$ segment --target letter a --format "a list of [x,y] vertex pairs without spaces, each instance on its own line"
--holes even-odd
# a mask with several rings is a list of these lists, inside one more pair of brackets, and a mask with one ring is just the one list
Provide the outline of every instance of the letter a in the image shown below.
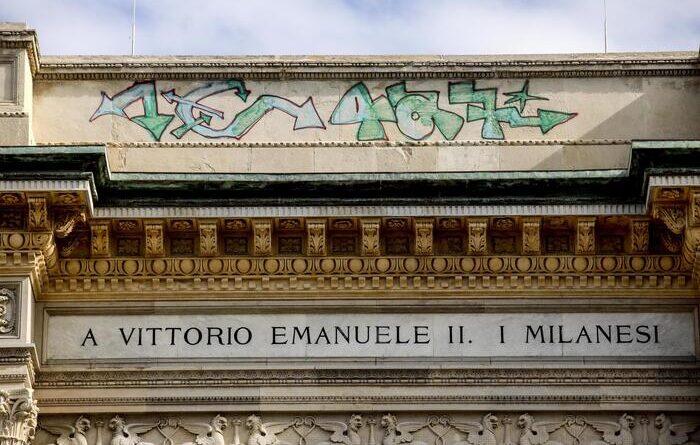
[[82,343],[81,342],[81,346],[85,346],[85,344],[88,340],[92,341],[93,345],[93,346],[97,346],[97,344],[93,333],[91,328],[90,327]]

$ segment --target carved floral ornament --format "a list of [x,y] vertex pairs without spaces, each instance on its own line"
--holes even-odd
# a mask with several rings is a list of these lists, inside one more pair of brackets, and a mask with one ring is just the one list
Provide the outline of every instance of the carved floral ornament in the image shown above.
[[[400,421],[398,416],[390,413],[370,416],[354,413],[341,420],[320,419],[311,415],[300,415],[284,421],[265,422],[261,415],[251,413],[244,421],[240,418],[229,419],[218,414],[206,422],[184,421],[177,417],[169,417],[143,422],[129,422],[121,415],[114,415],[106,425],[111,436],[109,445],[379,445],[490,445],[691,445],[700,421],[674,423],[669,415],[658,413],[652,423],[646,415],[636,416],[626,413],[603,420],[590,420],[581,415],[547,416],[549,420],[543,421],[528,413],[515,416],[487,413],[468,421],[451,415],[431,415],[420,421]],[[36,443],[63,445],[104,445],[104,421],[95,422],[96,433],[88,434],[93,425],[88,417],[80,416],[70,424],[40,424],[39,428],[47,433]],[[37,413],[35,408],[22,405],[14,409],[14,419],[27,419]],[[241,434],[247,429],[247,437]]]
[[38,410],[30,394],[25,394],[18,397],[12,397],[8,392],[0,390],[0,445],[22,445],[30,443],[34,438],[37,425],[37,416]]

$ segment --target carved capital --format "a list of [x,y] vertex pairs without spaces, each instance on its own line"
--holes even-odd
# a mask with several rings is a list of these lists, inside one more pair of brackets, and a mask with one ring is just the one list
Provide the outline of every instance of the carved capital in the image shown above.
[[596,217],[579,217],[577,223],[576,250],[576,254],[595,254],[595,225]]
[[24,445],[29,444],[33,440],[37,425],[37,419],[38,409],[30,393],[12,397],[8,392],[0,389],[0,445]]
[[110,252],[109,229],[109,223],[93,223],[90,228],[91,228],[90,248],[91,256],[96,257],[104,257],[109,256]]
[[414,225],[414,249],[415,255],[433,255],[433,231],[434,221],[431,219],[416,219]]
[[207,223],[200,222],[199,227],[199,251],[201,256],[214,256],[218,254],[218,247],[217,226],[215,222]]
[[310,256],[324,256],[327,254],[326,229],[326,220],[307,220],[306,226],[307,230],[307,254]]
[[541,218],[524,218],[522,224],[522,251],[524,255],[537,255],[541,254],[541,239],[540,235],[541,231]]
[[45,197],[28,197],[28,229],[31,231],[46,231],[50,230],[49,218],[47,201]]
[[484,218],[485,219],[479,219],[469,220],[468,225],[468,243],[467,247],[469,255],[484,255],[488,253],[487,230],[488,220]]
[[71,234],[78,223],[86,221],[86,213],[81,209],[73,209],[75,210],[66,211],[56,216],[53,227],[54,233],[57,238],[66,238]]
[[253,223],[253,254],[256,256],[268,256],[272,254],[272,222],[269,220],[255,220]]
[[361,240],[361,256],[376,256],[380,255],[380,219],[362,219],[360,222],[362,239]]
[[157,257],[165,255],[164,238],[164,226],[162,222],[152,222],[144,224],[145,238],[145,257]]

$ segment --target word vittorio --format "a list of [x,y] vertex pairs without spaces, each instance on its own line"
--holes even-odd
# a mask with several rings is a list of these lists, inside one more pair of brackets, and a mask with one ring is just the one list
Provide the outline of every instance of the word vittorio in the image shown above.
[[[525,81],[521,90],[503,93],[508,98],[498,106],[498,88],[478,88],[473,80],[448,83],[448,103],[454,106],[453,110],[442,108],[439,102],[440,91],[409,91],[404,80],[388,86],[382,94],[373,95],[363,82],[357,83],[345,91],[327,120],[330,125],[357,125],[356,139],[360,141],[387,140],[385,125],[396,125],[401,134],[410,140],[424,140],[436,131],[447,140],[454,140],[467,122],[481,123],[481,135],[483,139],[504,139],[503,124],[511,128],[536,127],[544,134],[575,117],[575,113],[537,108],[532,115],[523,114],[528,101],[548,101],[545,97],[529,94],[529,81]],[[266,114],[274,110],[282,111],[294,119],[293,131],[308,129],[326,129],[324,121],[318,113],[312,97],[300,104],[276,95],[260,95],[248,106],[229,119],[223,111],[201,103],[204,99],[231,91],[242,103],[247,103],[251,92],[242,80],[233,79],[224,81],[215,81],[182,94],[174,90],[158,91],[155,81],[136,82],[128,88],[110,96],[103,91],[101,101],[89,121],[107,115],[122,117],[144,129],[158,142],[177,115],[180,122],[169,133],[179,140],[190,132],[206,138],[227,138],[240,139],[261,121]],[[174,114],[164,113],[159,109],[158,96],[174,106]],[[126,108],[140,101],[143,114],[135,115],[126,113]]]

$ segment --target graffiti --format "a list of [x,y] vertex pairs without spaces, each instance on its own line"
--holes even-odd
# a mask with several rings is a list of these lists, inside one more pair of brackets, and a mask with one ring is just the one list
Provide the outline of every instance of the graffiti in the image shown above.
[[[178,139],[182,137],[190,130],[206,138],[223,138],[228,137],[239,139],[251,129],[266,114],[275,109],[282,111],[294,118],[294,130],[309,128],[325,128],[310,96],[301,106],[281,97],[269,95],[260,95],[253,104],[237,114],[231,122],[224,129],[215,129],[209,126],[213,117],[224,119],[223,112],[198,104],[204,98],[230,90],[236,90],[236,95],[245,102],[250,92],[246,90],[243,82],[236,80],[218,82],[213,82],[203,87],[194,90],[181,97],[176,95],[174,90],[162,93],[163,97],[171,103],[177,102],[176,114],[184,124],[171,132]],[[194,109],[198,110],[199,116],[195,118]]]
[[[386,87],[386,96],[381,95],[374,100],[364,83],[355,84],[342,97],[331,115],[329,122],[336,125],[360,123],[356,136],[359,141],[386,139],[386,133],[382,122],[394,122],[402,134],[413,140],[423,140],[432,134],[436,127],[446,140],[454,140],[461,130],[465,121],[458,113],[439,108],[439,91],[407,91],[405,81]],[[466,104],[466,118],[467,122],[484,121],[482,127],[482,139],[505,139],[501,124],[506,123],[512,128],[523,127],[538,127],[544,135],[553,128],[575,117],[578,114],[541,109],[536,109],[537,116],[522,116],[527,101],[549,99],[528,94],[529,84],[527,80],[519,91],[503,93],[509,97],[504,104],[518,103],[518,109],[514,106],[497,107],[497,88],[476,89],[474,81],[449,83],[448,98],[450,104]]]
[[449,83],[448,94],[450,104],[467,104],[466,111],[466,118],[467,122],[483,120],[482,130],[481,134],[484,139],[505,139],[501,123],[507,123],[511,128],[524,127],[539,127],[543,135],[553,128],[575,117],[578,113],[570,113],[541,109],[537,109],[537,116],[525,116],[521,114],[527,100],[545,100],[547,99],[529,95],[527,91],[528,86],[526,82],[521,91],[507,94],[512,97],[505,103],[520,102],[520,110],[512,106],[497,108],[497,88],[476,89],[474,81]]
[[[268,112],[277,109],[295,118],[293,130],[309,128],[317,128],[326,129],[310,97],[301,106],[281,97],[270,95],[261,95],[248,107],[236,114],[230,123],[222,129],[217,129],[210,126],[213,118],[225,120],[224,112],[200,103],[204,98],[228,91],[235,91],[235,95],[245,103],[250,93],[242,80],[230,80],[213,82],[180,96],[173,89],[160,93],[168,103],[175,104],[175,114],[183,123],[169,133],[179,139],[191,131],[207,138],[232,138],[239,139],[258,123]],[[163,133],[173,119],[175,115],[159,114],[158,109],[155,82],[138,82],[110,98],[106,93],[102,91],[102,102],[89,121],[93,121],[100,116],[110,114],[125,118],[136,123],[146,129],[156,141],[160,140]],[[143,102],[144,116],[128,116],[124,109],[138,100]]]
[[409,138],[416,140],[421,140],[429,136],[436,126],[445,139],[453,140],[462,128],[464,121],[458,114],[438,108],[439,92],[433,91],[407,92],[405,82],[401,82],[390,86],[386,89],[389,100],[395,111],[397,124],[400,131]]
[[391,104],[387,98],[382,95],[373,100],[367,87],[362,83],[358,83],[349,89],[343,96],[332,113],[329,122],[336,125],[361,123],[357,133],[357,139],[361,141],[386,139],[386,134],[381,121],[396,122],[396,118]]
[[[503,124],[511,128],[528,127],[538,128],[544,134],[578,115],[574,113],[537,108],[534,114],[525,114],[526,104],[531,101],[549,101],[546,97],[529,94],[529,81],[525,81],[520,90],[502,93],[506,98],[502,106],[498,107],[498,88],[477,88],[474,80],[448,83],[448,104],[464,106],[462,114],[440,107],[440,91],[409,91],[404,81],[387,86],[384,94],[374,97],[363,82],[356,83],[343,94],[330,115],[328,122],[334,125],[358,125],[355,138],[360,141],[387,140],[386,123],[394,123],[401,134],[412,140],[425,140],[437,130],[442,137],[454,141],[466,123],[482,121],[481,133],[482,139],[505,139]],[[190,132],[206,138],[229,138],[240,139],[271,111],[278,110],[294,118],[293,130],[326,128],[310,96],[301,105],[276,95],[261,95],[224,125],[225,112],[202,103],[206,98],[233,91],[235,101],[247,102],[251,93],[241,80],[231,79],[223,81],[214,81],[180,95],[174,89],[159,92],[163,99],[175,107],[174,114],[161,114],[158,109],[158,94],[154,81],[138,82],[111,97],[103,91],[100,104],[90,119],[91,122],[103,115],[123,117],[147,130],[154,140],[159,141],[176,115],[182,123],[169,133],[179,140]],[[124,109],[140,101],[143,108],[143,114],[130,116]]]
[[[159,114],[158,109],[155,85],[155,81],[149,81],[145,82],[136,82],[129,88],[111,97],[102,91],[102,99],[100,104],[90,119],[91,122],[101,116],[109,114],[124,117],[146,129],[153,137],[155,140],[159,140],[163,133],[174,117],[174,115],[166,114]],[[142,101],[144,114],[130,117],[125,113],[124,108],[140,100]]]

